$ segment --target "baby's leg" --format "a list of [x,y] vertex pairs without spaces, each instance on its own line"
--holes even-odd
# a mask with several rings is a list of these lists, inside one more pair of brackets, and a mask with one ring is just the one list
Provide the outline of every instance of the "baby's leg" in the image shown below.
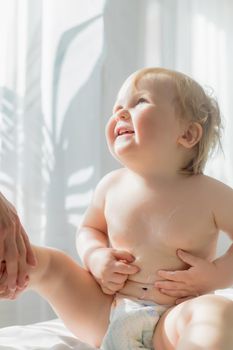
[[69,329],[81,340],[88,343],[93,346],[98,347],[101,343],[108,326],[110,310],[113,297],[109,295],[104,294],[99,286],[90,273],[83,269],[73,260],[62,252],[50,248],[34,247],[38,263],[36,268],[31,269],[29,287],[37,292],[49,302],[55,311]]
[[232,301],[222,297],[214,295],[204,295],[185,302],[171,309],[162,316],[155,330],[154,339],[154,349],[171,350],[221,350],[219,349],[229,350],[233,350],[233,336],[232,332],[233,318],[233,303]]

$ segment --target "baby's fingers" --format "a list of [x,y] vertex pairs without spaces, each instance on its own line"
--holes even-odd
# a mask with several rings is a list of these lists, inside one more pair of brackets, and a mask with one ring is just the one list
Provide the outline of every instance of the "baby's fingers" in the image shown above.
[[128,252],[123,250],[119,250],[113,249],[112,252],[113,255],[118,261],[123,260],[129,262],[127,263],[131,263],[135,260],[133,256]]
[[112,282],[116,284],[124,284],[127,279],[128,279],[128,275],[124,274],[116,273],[114,273],[113,276],[110,277],[110,281],[108,282]]
[[186,290],[188,286],[186,286],[183,282],[179,282],[169,281],[165,280],[167,281],[156,281],[155,283],[155,287],[158,288],[169,290],[169,289],[178,290],[183,290],[185,288]]
[[124,287],[124,283],[119,284],[119,283],[108,282],[108,284],[106,285],[101,285],[102,291],[106,294],[112,295],[114,294]]
[[121,289],[121,287],[122,289],[124,285],[124,281],[123,283],[119,283],[109,282],[107,286],[110,290],[115,292]]
[[102,290],[105,294],[110,295],[114,295],[115,293],[115,291],[113,291],[106,287],[102,286],[101,287]]
[[186,281],[188,276],[188,271],[190,270],[181,270],[173,271],[159,270],[158,273],[159,276],[167,280],[173,281],[176,282],[184,282]]
[[163,288],[159,289],[160,292],[165,295],[177,298],[181,298],[186,297],[189,295],[190,298],[189,292],[188,294],[187,290],[173,290],[161,289]]
[[131,275],[136,273],[140,271],[139,267],[135,266],[136,265],[128,264],[123,262],[117,261],[115,264],[114,272],[118,272],[116,273]]

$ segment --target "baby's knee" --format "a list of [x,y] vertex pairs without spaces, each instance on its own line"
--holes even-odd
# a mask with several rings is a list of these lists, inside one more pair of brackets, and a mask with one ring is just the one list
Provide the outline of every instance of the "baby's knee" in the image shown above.
[[233,343],[233,338],[231,329],[233,320],[233,302],[230,300],[220,296],[212,295],[205,295],[194,299],[185,305],[182,311],[186,317],[182,332],[179,332],[178,342],[179,346],[176,348],[185,349],[192,348],[191,344],[195,344],[195,346],[200,346],[201,349],[221,349],[228,350],[232,349]]
[[197,310],[197,306],[202,311],[214,310],[217,312],[221,312],[219,313],[225,312],[228,310],[232,310],[233,305],[233,301],[222,296],[211,294],[207,294],[209,295],[204,295],[193,299],[193,311]]
[[191,305],[191,310],[192,318],[193,322],[200,321],[209,321],[213,324],[214,323],[219,326],[224,326],[224,328],[233,323],[233,301],[224,297],[215,295],[204,295],[192,300],[194,301]]

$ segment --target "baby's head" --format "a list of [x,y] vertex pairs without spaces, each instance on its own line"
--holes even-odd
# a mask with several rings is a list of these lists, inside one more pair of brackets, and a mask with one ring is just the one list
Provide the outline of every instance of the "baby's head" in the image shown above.
[[188,164],[186,164],[184,168],[181,169],[181,173],[186,174],[195,174],[202,173],[209,155],[215,148],[217,144],[221,145],[220,141],[221,121],[219,107],[217,101],[212,97],[194,80],[188,76],[182,73],[162,68],[145,68],[134,73],[132,82],[136,90],[140,81],[147,78],[154,80],[154,78],[166,77],[171,81],[172,93],[174,92],[174,96],[173,101],[177,116],[180,120],[198,124],[202,127],[202,131],[200,139],[193,148],[192,157]]

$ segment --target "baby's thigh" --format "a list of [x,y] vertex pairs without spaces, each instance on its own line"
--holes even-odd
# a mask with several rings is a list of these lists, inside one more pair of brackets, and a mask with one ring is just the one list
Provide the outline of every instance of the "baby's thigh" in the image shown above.
[[160,319],[155,329],[153,340],[154,349],[171,350],[175,350],[179,337],[180,332],[184,329],[186,324],[189,322],[190,316],[190,311],[192,308],[192,299],[182,303],[176,306],[172,307],[165,312]]
[[[62,252],[51,250],[50,253],[52,257],[49,270],[41,282],[34,284],[33,288],[47,300],[65,324],[79,339],[92,345],[97,346],[101,343],[109,324],[109,317],[113,296],[109,295],[103,293],[100,287],[91,274],[80,266],[72,259]],[[37,255],[40,264],[41,260],[39,255]],[[38,249],[42,253],[46,250]]]
[[180,337],[184,336],[186,333],[187,326],[199,324],[201,325],[210,324],[214,314],[218,329],[223,324],[223,320],[225,320],[224,324],[224,328],[226,328],[226,322],[232,324],[232,321],[227,321],[233,319],[233,305],[232,301],[222,297],[211,294],[194,298],[180,304],[168,310],[160,319],[155,330],[153,341],[154,349],[171,350],[175,350]]
[[159,349],[164,350],[175,350],[176,336],[174,330],[173,318],[178,312],[178,311],[175,306],[165,312],[161,317],[159,321],[156,326],[153,338],[153,345],[155,350]]

